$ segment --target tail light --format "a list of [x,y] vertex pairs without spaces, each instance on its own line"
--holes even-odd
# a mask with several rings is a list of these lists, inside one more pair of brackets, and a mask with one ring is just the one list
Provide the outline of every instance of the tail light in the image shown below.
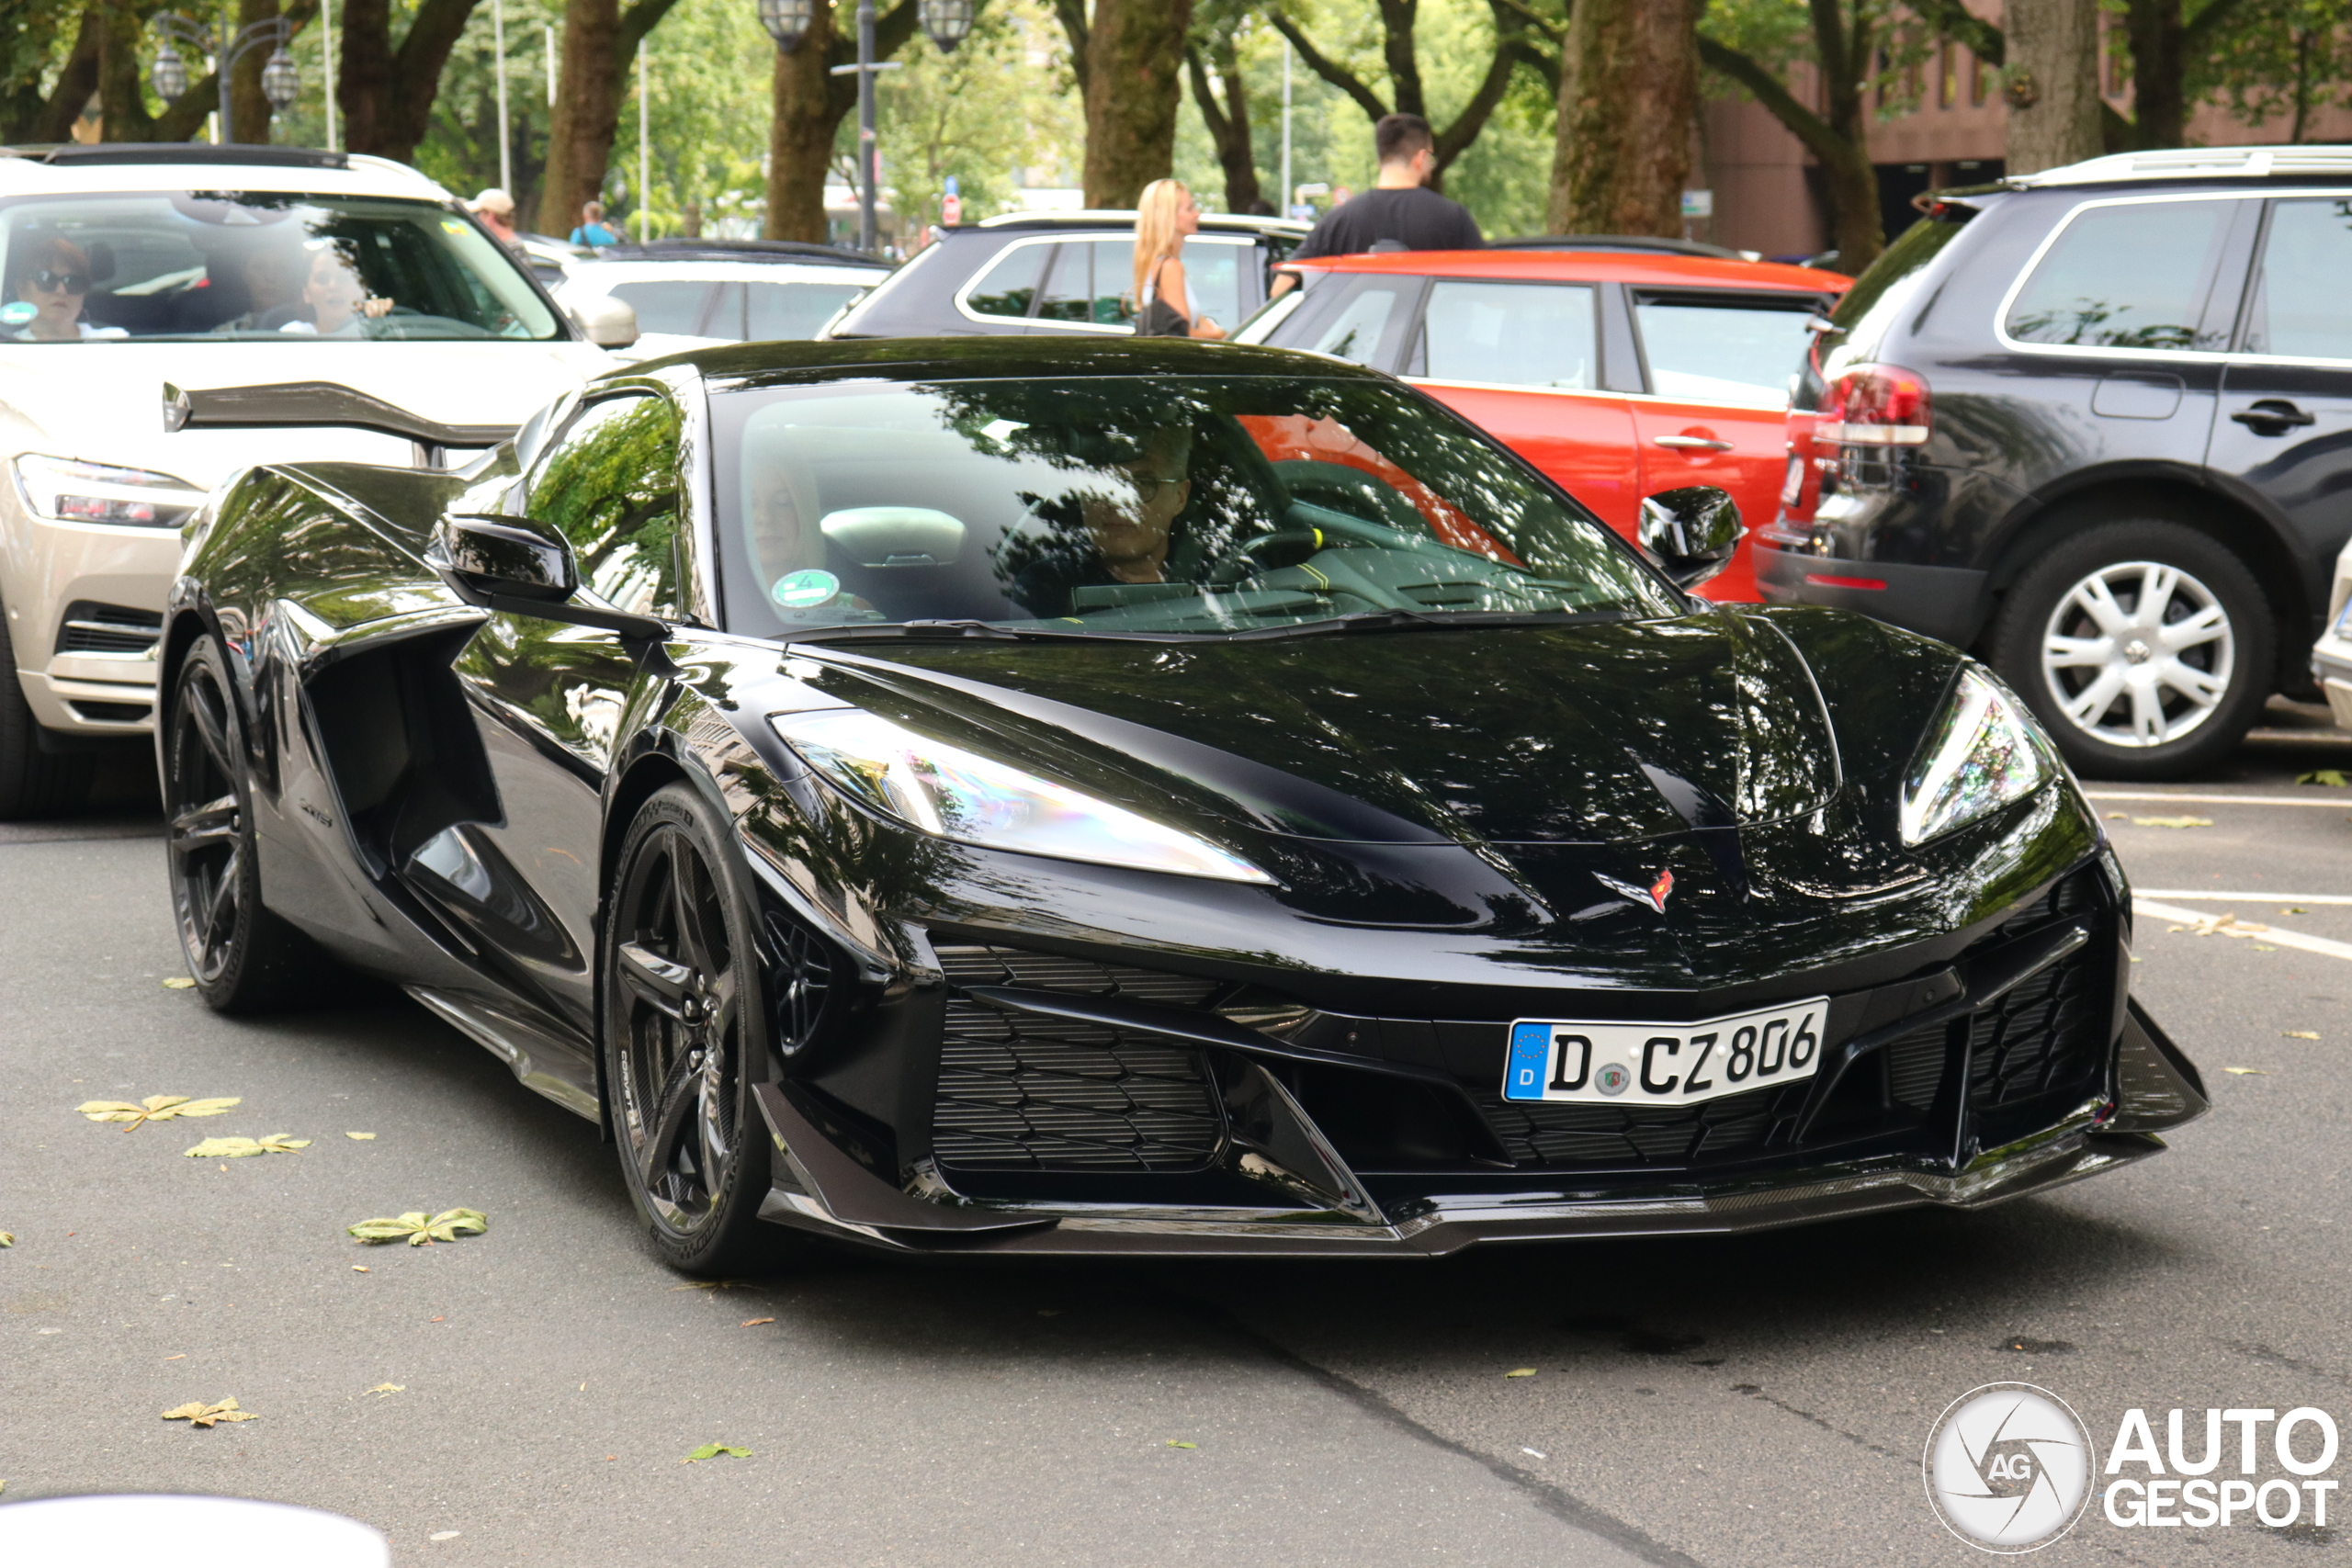
[[1863,365],[1850,367],[1830,382],[1817,408],[1811,438],[1824,445],[1918,446],[1928,441],[1933,424],[1928,382],[1915,372],[1894,366]]

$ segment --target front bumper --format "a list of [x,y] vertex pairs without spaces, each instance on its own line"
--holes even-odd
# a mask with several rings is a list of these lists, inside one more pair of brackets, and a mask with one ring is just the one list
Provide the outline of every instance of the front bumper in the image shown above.
[[1984,621],[1987,573],[1979,570],[1877,560],[1846,559],[1788,547],[1791,540],[1760,533],[1750,537],[1757,580],[1762,601],[1771,604],[1805,604],[1859,611],[1894,625],[1964,648],[1974,639]]
[[[2197,1070],[2123,995],[2122,910],[2087,865],[1942,964],[1834,999],[1816,1078],[1694,1108],[1519,1107],[1497,1100],[1506,1025],[1316,1015],[1281,1039],[1205,1011],[1045,989],[1087,962],[982,948],[941,949],[955,989],[931,1143],[913,1160],[894,1159],[851,1114],[804,1081],[760,1085],[757,1096],[779,1156],[763,1218],[891,1252],[1337,1256],[1440,1256],[1479,1242],[1749,1231],[1905,1207],[1978,1208],[2086,1177],[2162,1150],[2158,1133],[2200,1115],[2208,1103]],[[1374,1085],[1429,1106],[1451,1094],[1464,1144],[1416,1168],[1374,1134]],[[1204,1115],[1185,1121],[1183,1054],[1199,1061]],[[1003,961],[1013,984],[989,985],[982,966]],[[1330,1045],[1343,1039],[1363,1054],[1343,1066]],[[1426,1120],[1416,1135],[1424,1149],[1442,1138]]]
[[181,558],[181,540],[177,530],[63,523],[30,516],[10,498],[0,501],[0,521],[7,529],[0,557],[0,601],[5,601],[17,682],[37,723],[51,732],[89,737],[145,735],[153,729],[162,606]]

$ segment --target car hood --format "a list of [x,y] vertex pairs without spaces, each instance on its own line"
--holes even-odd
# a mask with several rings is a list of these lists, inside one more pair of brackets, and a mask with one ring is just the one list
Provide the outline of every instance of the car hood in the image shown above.
[[339,383],[436,421],[453,424],[519,424],[539,407],[616,365],[603,350],[583,343],[129,343],[63,345],[0,344],[0,403],[9,447],[168,473],[206,490],[242,468],[261,462],[336,460],[405,465],[412,459],[410,443],[386,435],[334,427],[165,432],[160,412],[163,385],[197,389],[315,380]]
[[1186,644],[1121,642],[818,650],[842,676],[828,689],[921,728],[977,723],[1019,750],[1070,773],[1068,756],[1089,751],[1165,797],[1291,837],[1355,841],[1600,845],[1779,821],[1817,810],[1837,792],[1842,776],[1837,736],[1812,671],[1794,645],[1764,616],[1720,610],[1675,619],[1542,627],[1427,630]]

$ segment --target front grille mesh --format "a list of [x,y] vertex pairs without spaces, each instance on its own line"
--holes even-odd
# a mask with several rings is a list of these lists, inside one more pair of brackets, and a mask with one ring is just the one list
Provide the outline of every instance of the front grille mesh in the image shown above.
[[2091,953],[2086,950],[2032,977],[1971,1019],[1970,1100],[1980,1111],[2013,1105],[2087,1077],[2098,1065],[2104,1032],[2105,1010]]
[[1523,1166],[1688,1166],[1735,1157],[1759,1148],[1781,1116],[1794,1114],[1804,1097],[1802,1085],[1760,1089],[1683,1108],[1521,1102],[1505,1100],[1489,1089],[1476,1095],[1479,1107],[1515,1163]]
[[[1222,1142],[1224,1122],[1202,1053],[1093,1023],[1008,1013],[957,997],[950,997],[933,1116],[933,1154],[946,1168],[987,1171],[1159,1172],[1204,1169]],[[956,986],[1004,986],[1173,1006],[1197,1006],[1220,988],[1217,982],[999,946],[941,946],[935,952]]]

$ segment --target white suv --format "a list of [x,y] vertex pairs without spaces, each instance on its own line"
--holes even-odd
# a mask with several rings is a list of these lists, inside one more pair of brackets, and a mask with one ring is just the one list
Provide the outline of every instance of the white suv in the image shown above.
[[[289,459],[439,464],[447,446],[483,445],[615,362],[444,189],[411,168],[382,159],[271,147],[100,145],[0,151],[0,661],[16,678],[0,681],[0,820],[58,809],[82,795],[94,752],[151,731],[160,613],[180,557],[179,526],[213,486],[252,463]],[[405,411],[460,436],[443,445],[414,440],[397,417],[363,429],[288,423],[276,429],[166,428],[164,389],[275,388],[273,423],[304,408],[308,383],[334,383],[393,415]],[[616,306],[602,318],[603,336],[631,338]]]

